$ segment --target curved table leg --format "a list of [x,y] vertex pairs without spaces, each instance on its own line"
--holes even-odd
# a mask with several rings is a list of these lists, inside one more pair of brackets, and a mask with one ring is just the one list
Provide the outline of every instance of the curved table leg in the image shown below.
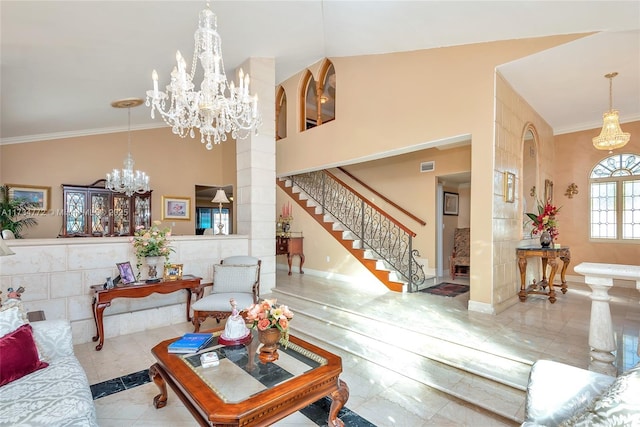
[[291,253],[287,253],[287,257],[288,267],[289,269],[288,274],[289,276],[292,275],[292,270],[291,272],[292,264],[292,257]]
[[305,258],[304,254],[301,253],[299,254],[300,258],[300,274],[304,274],[303,267],[303,263],[304,265]]
[[104,342],[104,334],[103,319],[103,315],[105,308],[110,306],[110,302],[106,303],[100,303],[96,304],[94,301],[94,318],[96,325],[97,331],[97,335],[92,338],[94,342],[99,340],[99,344],[95,347],[96,351],[100,351],[102,349]]
[[338,389],[330,394],[330,398],[331,396],[332,401],[329,413],[328,421],[328,425],[332,427],[344,427],[344,422],[337,417],[339,412],[345,404],[348,399],[349,395],[349,389],[346,383],[342,380],[338,380]]
[[562,292],[564,295],[567,291],[567,288],[565,276],[566,271],[570,262],[570,254],[568,250],[565,253],[560,256],[560,258],[563,262],[563,266],[561,270],[561,274]]
[[166,384],[162,376],[161,372],[162,368],[156,363],[150,367],[149,372],[150,379],[157,385],[160,390],[160,394],[155,396],[153,402],[155,408],[158,409],[162,408],[166,406],[167,398],[167,389]]
[[525,281],[525,276],[527,264],[527,260],[526,257],[520,257],[518,260],[518,265],[520,273],[521,284],[521,288],[519,293],[518,294],[520,301],[523,302],[526,300],[527,296]]
[[557,260],[556,258],[550,258],[548,261],[551,268],[551,269],[548,282],[549,290],[549,300],[551,303],[555,303],[556,299],[556,294],[555,292],[553,283],[556,272],[558,267]]

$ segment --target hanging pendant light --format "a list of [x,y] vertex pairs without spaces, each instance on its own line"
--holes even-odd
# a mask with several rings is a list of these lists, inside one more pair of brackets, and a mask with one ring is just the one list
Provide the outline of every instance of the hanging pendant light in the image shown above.
[[618,75],[617,71],[605,75],[604,77],[609,79],[609,110],[603,114],[603,126],[600,135],[592,139],[593,144],[596,149],[610,151],[622,147],[628,143],[630,139],[630,134],[622,131],[619,122],[619,115],[618,111],[613,109],[612,94],[612,79]]
[[106,173],[106,180],[105,187],[113,191],[126,194],[128,197],[136,193],[144,193],[150,191],[149,181],[149,177],[144,171],[134,170],[134,161],[131,152],[131,108],[141,105],[144,101],[138,98],[129,98],[112,102],[111,106],[115,108],[128,108],[128,152],[123,163],[123,167],[121,170],[115,169],[110,173]]

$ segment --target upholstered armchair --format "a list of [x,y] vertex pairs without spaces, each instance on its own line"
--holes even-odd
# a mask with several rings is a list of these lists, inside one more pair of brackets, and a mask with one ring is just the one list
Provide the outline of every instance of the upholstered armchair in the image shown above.
[[449,265],[450,265],[450,270],[451,280],[455,279],[456,275],[460,275],[469,276],[470,264],[470,228],[456,228],[454,232],[454,245]]
[[194,332],[198,332],[203,321],[210,317],[215,318],[218,323],[231,315],[230,298],[235,299],[239,311],[241,311],[258,301],[259,295],[260,274],[261,260],[248,256],[234,256],[223,259],[219,264],[214,265],[212,290],[210,294],[196,301],[192,306],[194,311],[192,319],[194,326]]

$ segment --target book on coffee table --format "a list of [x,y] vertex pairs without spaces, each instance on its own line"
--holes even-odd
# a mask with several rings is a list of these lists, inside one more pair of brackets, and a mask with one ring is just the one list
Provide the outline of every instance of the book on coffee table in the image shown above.
[[186,333],[179,339],[168,346],[168,353],[194,353],[200,350],[210,343],[213,338],[213,333]]

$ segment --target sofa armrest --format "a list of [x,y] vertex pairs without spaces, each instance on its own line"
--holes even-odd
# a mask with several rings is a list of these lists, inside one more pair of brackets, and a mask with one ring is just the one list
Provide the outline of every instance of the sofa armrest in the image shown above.
[[548,360],[538,360],[532,367],[528,382],[525,409],[525,422],[522,426],[531,425],[557,425],[584,409],[589,403],[603,392],[616,378],[568,365]]
[[45,320],[31,323],[33,330],[34,337],[41,359],[45,361],[50,361],[58,357],[74,355],[71,327],[67,320]]

